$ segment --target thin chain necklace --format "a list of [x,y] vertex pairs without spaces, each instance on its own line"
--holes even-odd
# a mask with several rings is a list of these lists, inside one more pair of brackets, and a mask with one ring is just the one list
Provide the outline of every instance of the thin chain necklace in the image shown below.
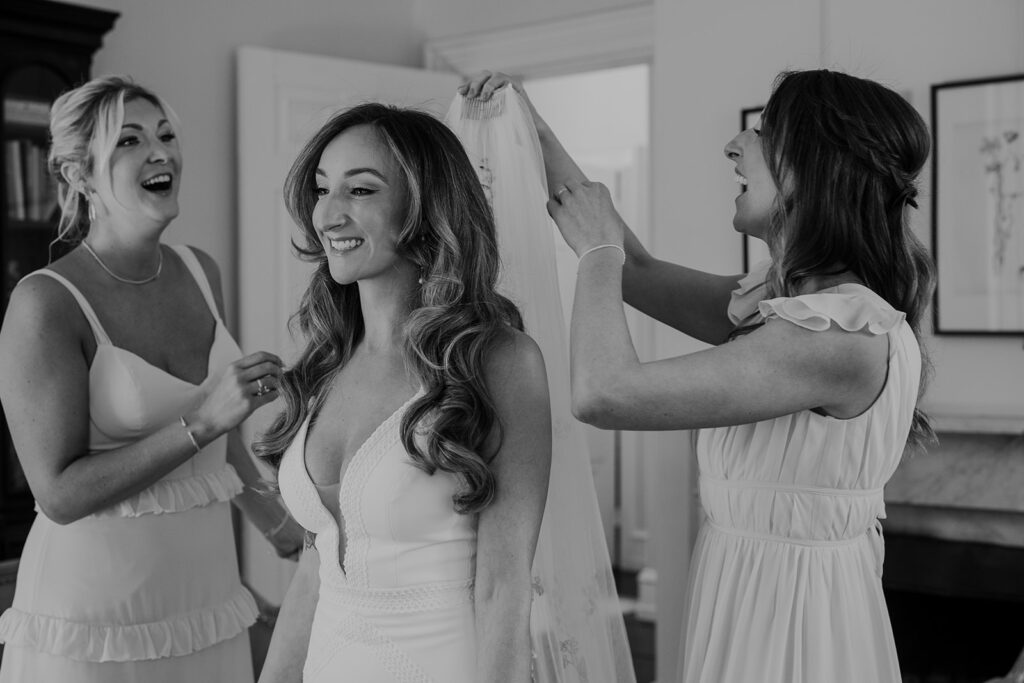
[[101,259],[84,239],[81,243],[85,249],[96,261],[105,272],[117,281],[127,284],[134,285],[142,285],[156,280],[161,274],[163,261],[162,250],[158,248],[158,265],[155,273],[151,276],[140,279],[131,279],[120,276],[111,270]]

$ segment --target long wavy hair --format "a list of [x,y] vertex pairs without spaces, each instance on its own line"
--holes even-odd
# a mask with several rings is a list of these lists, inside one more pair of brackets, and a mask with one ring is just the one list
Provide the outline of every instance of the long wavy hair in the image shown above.
[[463,484],[452,500],[459,513],[475,513],[486,507],[495,495],[495,478],[482,452],[492,430],[501,428],[485,383],[483,369],[489,351],[508,334],[509,328],[524,329],[517,306],[494,290],[500,266],[493,214],[471,163],[456,135],[439,120],[424,112],[369,102],[335,114],[304,146],[286,177],[284,195],[289,213],[303,231],[304,244],[292,243],[301,258],[318,264],[292,322],[308,340],[300,359],[284,373],[280,388],[287,407],[253,448],[276,468],[307,415],[319,413],[336,372],[347,362],[365,333],[357,284],[339,285],[331,276],[322,244],[311,220],[317,199],[315,173],[323,150],[336,137],[354,126],[370,126],[400,166],[408,191],[407,213],[396,243],[397,254],[414,264],[422,274],[422,283],[413,293],[413,310],[404,328],[404,357],[425,390],[402,417],[401,438],[415,465],[430,475],[439,470],[459,475]]
[[163,99],[148,89],[135,83],[129,76],[109,75],[95,78],[62,94],[54,101],[50,111],[50,131],[51,143],[48,156],[48,171],[57,180],[60,214],[56,240],[75,245],[85,238],[89,229],[87,196],[71,186],[61,170],[66,165],[74,167],[83,178],[110,172],[109,161],[115,149],[124,120],[125,102],[143,98],[162,110],[175,134],[180,136],[180,123],[175,113]]
[[[916,208],[918,176],[930,153],[930,133],[918,112],[897,92],[872,81],[824,69],[780,73],[762,116],[761,145],[780,196],[770,218],[766,239],[773,258],[767,281],[768,297],[798,295],[800,284],[809,277],[850,272],[899,311],[903,311],[920,345],[921,322],[934,289],[934,270],[931,256],[909,226],[909,208]],[[925,414],[916,407],[909,442],[918,447],[935,437]],[[932,367],[922,344],[922,374],[919,395],[923,395]]]

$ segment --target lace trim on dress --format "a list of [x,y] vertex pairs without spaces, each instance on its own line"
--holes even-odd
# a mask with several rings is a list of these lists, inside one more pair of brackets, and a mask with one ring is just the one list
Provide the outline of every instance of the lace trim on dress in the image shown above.
[[313,680],[326,667],[344,646],[351,643],[360,644],[377,652],[381,666],[394,677],[396,683],[433,683],[433,679],[385,634],[373,624],[363,618],[355,610],[348,610],[332,626],[331,633],[328,640],[333,646],[328,648],[321,647],[310,653],[303,667],[303,680]]
[[176,479],[161,480],[141,492],[110,507],[95,513],[92,517],[137,517],[148,514],[161,514],[179,512],[208,505],[217,502],[226,502],[242,492],[244,486],[232,465],[228,464],[222,470]]
[[[888,333],[904,321],[905,314],[893,308],[881,298],[858,285],[840,285],[829,292],[822,292],[794,297],[782,297],[763,301],[758,304],[759,313],[766,319],[777,317],[813,331],[825,331],[834,323],[847,331],[867,331],[875,335]],[[848,291],[852,288],[864,291]]]
[[767,274],[771,264],[771,259],[766,259],[755,264],[749,273],[739,280],[737,288],[731,292],[731,298],[727,310],[728,318],[737,326],[751,324],[758,313],[758,304],[766,298],[766,286]]
[[158,622],[127,625],[115,625],[75,622],[57,617],[26,613],[11,607],[0,616],[0,642],[36,651],[80,661],[96,662],[149,660],[167,657],[188,655],[233,638],[255,623],[258,611],[254,598],[245,587],[239,586],[233,597],[224,603]]
[[472,603],[474,594],[474,580],[424,584],[385,589],[370,589],[354,587],[343,581],[333,581],[329,579],[322,584],[321,599],[339,601],[347,606],[362,609],[370,609],[376,612],[399,613],[430,611],[449,608]]

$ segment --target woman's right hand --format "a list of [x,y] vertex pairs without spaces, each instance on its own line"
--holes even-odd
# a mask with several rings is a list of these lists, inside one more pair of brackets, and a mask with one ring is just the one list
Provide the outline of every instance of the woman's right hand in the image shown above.
[[456,90],[468,99],[474,99],[489,100],[495,91],[506,85],[510,85],[525,98],[526,94],[520,81],[507,74],[484,70],[468,79]]
[[540,131],[546,124],[535,109],[526,92],[520,79],[501,72],[493,72],[485,70],[469,78],[456,91],[468,99],[489,100],[495,91],[505,86],[511,86],[522,98],[528,107],[534,122],[535,127]]
[[278,393],[283,364],[280,358],[272,353],[261,351],[246,356],[230,364],[221,376],[207,378],[202,387],[205,397],[201,404],[190,415],[188,421],[197,438],[205,444],[236,427],[257,409],[275,400]]

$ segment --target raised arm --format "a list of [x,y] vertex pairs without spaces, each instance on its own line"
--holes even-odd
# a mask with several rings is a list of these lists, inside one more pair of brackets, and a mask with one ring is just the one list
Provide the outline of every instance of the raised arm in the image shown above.
[[545,367],[541,353],[535,342],[525,334],[517,333],[512,341],[494,351],[486,369],[487,381],[501,427],[501,441],[490,460],[497,482],[497,491],[494,501],[481,512],[478,524],[476,571],[474,592],[477,644],[477,680],[493,683],[529,683],[531,672],[530,618],[532,602],[532,566],[546,498],[551,457],[551,416]]
[[[751,333],[718,347],[671,359],[640,363],[631,343],[620,298],[622,257],[609,248],[588,255],[580,261],[571,324],[571,368],[573,411],[581,420],[602,428],[639,430],[699,428],[750,423],[816,407],[835,417],[853,417],[869,407],[882,388],[887,374],[887,337],[863,332],[848,332],[836,325],[824,330],[812,330],[775,318]],[[619,233],[607,188],[599,184],[571,185],[565,194],[549,202],[549,209],[559,225],[580,222],[592,225],[605,242],[614,243]]]
[[193,456],[196,451],[188,430],[201,447],[234,427],[254,409],[272,399],[275,394],[253,397],[248,385],[260,376],[280,374],[280,360],[268,353],[253,354],[233,363],[223,376],[207,379],[204,403],[184,416],[190,427],[186,429],[176,419],[133,444],[107,451],[89,453],[89,363],[83,350],[92,332],[73,298],[59,283],[40,275],[23,281],[13,291],[0,335],[0,396],[18,456],[34,497],[47,518],[65,525],[124,500],[148,487]]
[[[707,343],[720,344],[734,328],[726,313],[731,291],[736,288],[740,275],[721,276],[678,265],[652,257],[628,226],[623,223],[623,244],[627,257],[623,272],[623,300],[638,310],[683,333]],[[465,97],[487,99],[499,88],[510,85],[523,97],[531,112],[541,145],[549,191],[553,194],[566,185],[587,181],[586,176],[565,149],[551,128],[534,107],[520,81],[505,74],[484,71],[461,86],[460,91]],[[562,234],[578,254],[592,245],[592,236],[584,232],[577,237]]]

